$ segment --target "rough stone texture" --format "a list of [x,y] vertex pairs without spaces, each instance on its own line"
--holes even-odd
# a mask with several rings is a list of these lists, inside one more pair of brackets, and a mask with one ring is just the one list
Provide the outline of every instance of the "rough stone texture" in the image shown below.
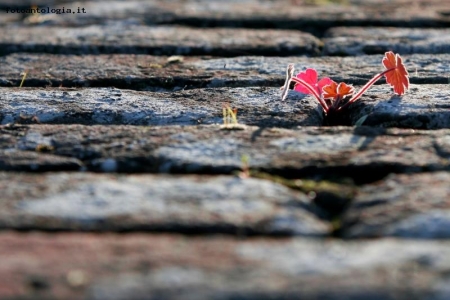
[[227,104],[238,109],[238,121],[243,124],[270,127],[321,126],[322,122],[322,115],[314,99],[292,91],[288,101],[281,101],[281,92],[279,88],[262,88],[234,88],[198,89],[168,93],[140,92],[110,88],[94,89],[31,89],[16,89],[0,88],[0,119],[2,124],[17,122],[22,123],[57,123],[70,124],[74,123],[89,124],[117,124],[140,125],[178,125],[223,124],[223,105]]
[[[291,90],[286,101],[280,101],[281,92],[279,88],[259,88],[221,88],[197,89],[167,93],[140,92],[110,88],[94,89],[17,89],[0,88],[0,105],[0,120],[1,124],[14,123],[31,123],[35,122],[55,124],[68,124],[72,123],[89,124],[119,124],[142,125],[180,125],[221,124],[223,120],[222,105],[227,104],[238,109],[238,121],[243,124],[265,127],[280,127],[291,128],[297,126],[320,126],[323,122],[322,112],[314,98]],[[352,125],[357,123],[360,118],[367,116],[364,125],[380,127],[394,127],[424,129],[433,129],[450,128],[450,93],[447,85],[412,85],[409,91],[402,97],[395,96],[388,84],[374,86],[357,102],[351,106],[348,112],[343,113],[342,125]],[[344,120],[348,114],[349,124]]]
[[226,70],[208,71],[200,67],[191,64],[192,61],[197,62],[208,57],[171,56],[129,55],[116,54],[104,55],[62,55],[18,53],[0,57],[1,67],[0,72],[0,85],[18,87],[22,79],[21,73],[28,72],[23,87],[31,87],[60,86],[67,87],[108,87],[112,86],[119,88],[160,91],[169,91],[183,89],[201,88],[210,85],[217,87],[221,82],[223,86],[282,86],[284,78],[284,66],[272,74],[264,76],[255,70],[246,70],[242,72],[235,72]]
[[0,253],[3,259],[0,265],[0,297],[7,299],[193,299],[308,299],[445,299],[449,297],[447,272],[450,268],[450,245],[448,241],[440,242],[405,241],[390,239],[372,241],[346,242],[334,240],[253,238],[244,240],[227,237],[189,237],[173,235],[129,234],[55,234],[2,232],[0,236]]
[[[173,57],[142,55],[123,55],[119,54],[103,55],[63,55],[16,53],[0,58],[0,86],[18,87],[22,79],[21,73],[28,72],[23,87],[61,86],[66,87],[110,87],[144,90],[161,91],[210,87],[282,86],[285,79],[285,69],[288,64],[295,63],[297,73],[307,68],[315,68],[321,77],[329,77],[338,82],[344,81],[350,84],[363,85],[374,75],[384,69],[381,64],[382,55],[368,55],[353,57],[270,57],[252,56],[228,58],[196,57],[185,56],[181,57]],[[450,73],[450,54],[433,55],[423,54],[402,56],[409,72],[411,83],[424,84],[448,84]]]
[[[0,150],[0,169],[8,171],[12,170],[19,171],[38,172],[42,172],[64,170],[79,170],[82,166],[82,162],[76,159],[66,157],[56,156],[51,154],[28,152],[22,151],[18,152],[14,150],[7,149],[5,150]],[[39,149],[36,144],[37,149]]]
[[341,6],[325,1],[280,0],[276,1],[242,0],[226,1],[212,0],[166,1],[135,1],[88,1],[72,3],[65,3],[51,7],[70,9],[77,11],[78,7],[85,8],[86,13],[44,15],[39,18],[29,18],[25,23],[48,25],[79,26],[84,26],[92,24],[107,24],[119,22],[135,24],[185,24],[190,26],[209,27],[242,27],[265,28],[285,28],[305,30],[320,34],[323,30],[335,26],[394,26],[419,27],[426,26],[441,27],[450,25],[448,15],[450,5],[444,1],[435,0],[407,1],[403,0],[389,1],[341,1]]
[[450,93],[449,84],[445,85],[411,85],[410,90],[404,95],[400,97],[393,94],[391,88],[387,85],[373,87],[359,100],[352,107],[350,113],[351,124],[355,124],[361,117],[368,116],[363,124],[367,126],[386,127],[414,128],[419,129],[429,129],[450,128]]
[[321,41],[309,34],[298,31],[292,31],[244,29],[199,29],[176,26],[167,26],[151,27],[136,25],[112,24],[110,25],[94,25],[80,28],[38,27],[16,27],[12,26],[0,27],[0,54],[4,55],[16,52],[28,52],[37,53],[41,52],[57,54],[99,54],[120,53],[166,55],[211,55],[228,56],[251,55],[285,56],[292,55],[318,54]]
[[[437,172],[409,175],[392,175],[380,182],[368,185],[360,190],[358,195],[343,218],[342,232],[343,236],[351,238],[393,236],[408,238],[422,238],[426,239],[445,238],[450,238],[450,189],[449,185],[450,179],[450,173]],[[439,151],[450,153],[449,143],[450,139],[448,135],[436,141],[435,146]]]
[[[79,173],[59,173],[40,175],[31,175],[8,173],[1,173],[0,178],[0,185],[2,189],[2,197],[0,217],[0,229],[73,230],[118,231],[166,231],[195,234],[206,233],[229,233],[241,235],[255,234],[320,236],[328,234],[329,228],[305,209],[313,210],[306,195],[291,190],[281,185],[264,180],[250,178],[242,179],[238,177],[176,176],[158,176],[152,175],[120,176]],[[113,170],[115,166],[112,160],[103,162],[103,168]]]
[[[19,155],[24,152],[33,151],[39,153],[45,151],[59,156],[76,158],[83,161],[86,169],[95,171],[142,172],[227,173],[243,168],[242,157],[249,156],[251,168],[291,177],[335,178],[350,177],[359,182],[369,182],[382,178],[392,172],[398,173],[446,170],[450,169],[449,139],[444,138],[449,134],[449,130],[426,131],[391,129],[379,129],[367,127],[348,128],[348,127],[313,128],[303,127],[296,130],[270,129],[248,127],[244,130],[223,130],[218,125],[181,127],[177,126],[151,127],[63,125],[1,126],[0,149],[10,154],[7,160],[10,169],[14,169]],[[105,167],[113,164],[115,169]]]
[[324,41],[324,55],[338,55],[343,56],[369,54],[382,54],[387,51],[393,51],[400,54],[425,53],[431,54],[450,53],[450,29],[432,29],[416,28],[412,29],[406,28],[392,28],[374,27],[370,28],[362,27],[336,27],[327,31]]
[[[382,55],[365,55],[353,57],[241,57],[212,59],[197,61],[192,61],[189,65],[211,72],[219,71],[236,72],[259,72],[258,76],[263,78],[268,75],[283,75],[280,79],[280,83],[284,83],[284,74],[279,70],[285,70],[286,66],[291,63],[295,64],[296,70],[295,74],[308,68],[313,68],[317,70],[320,77],[329,77],[338,82],[343,81],[350,84],[364,85],[369,80],[378,73],[382,72],[384,68],[381,63],[384,53]],[[415,54],[411,55],[402,55],[406,67],[410,74],[410,83],[426,84],[437,83],[448,84],[450,75],[450,55],[446,54]]]
[[[18,87],[22,79],[21,73],[28,72],[23,87],[43,87],[47,86],[80,87],[113,86],[118,88],[164,90],[178,88],[193,88],[203,87],[210,82],[213,78],[221,76],[221,72],[210,72],[190,66],[188,62],[192,60],[196,61],[202,58],[180,57],[170,57],[164,56],[109,54],[111,55],[62,55],[17,53],[0,58],[1,67],[0,74],[0,85]],[[249,74],[255,81],[258,74]],[[230,74],[230,79],[242,74]],[[282,68],[279,73],[283,73]]]
[[[4,0],[0,7],[28,8],[32,5],[87,9],[86,14],[0,14],[0,87],[0,110],[0,137],[0,298],[8,300],[105,299],[259,299],[450,299],[450,215],[448,208],[450,174],[449,71],[450,2],[439,0],[229,0],[144,0],[116,1]],[[383,69],[380,62],[386,49],[400,52],[410,73],[412,88],[403,98],[394,97],[387,85],[375,86],[338,121],[351,126],[366,116],[363,127],[318,127],[322,121],[313,98],[291,92],[286,103],[278,101],[286,64],[295,63],[298,71],[312,66],[323,76],[360,86]],[[227,102],[238,109],[238,122],[253,126],[191,125],[222,123],[222,104]],[[27,71],[26,88],[18,89],[23,71]],[[227,175],[239,171],[240,177]]]
[[[347,5],[318,5],[308,6],[303,4],[307,1],[295,1],[289,0],[277,1],[228,1],[226,4],[220,1],[185,1],[185,6],[177,5],[172,5],[169,9],[180,16],[180,20],[174,22],[181,23],[208,26],[221,26],[232,23],[236,26],[272,27],[271,23],[280,28],[293,28],[320,33],[321,29],[342,25],[350,25],[375,26],[391,24],[395,26],[448,26],[449,18],[440,12],[448,12],[449,5],[438,1],[382,1],[382,5],[378,3],[370,3],[358,1],[358,5],[351,5],[352,1]],[[408,10],[404,9],[407,4]],[[314,3],[319,1],[308,1]]]

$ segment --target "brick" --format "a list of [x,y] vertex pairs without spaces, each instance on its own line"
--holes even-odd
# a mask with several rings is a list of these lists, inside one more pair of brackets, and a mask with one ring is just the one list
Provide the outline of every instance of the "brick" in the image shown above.
[[342,1],[333,3],[325,1],[301,1],[283,0],[267,2],[255,0],[229,1],[225,2],[216,0],[162,1],[135,1],[88,1],[72,3],[65,2],[59,5],[51,5],[52,8],[69,8],[76,11],[79,7],[85,8],[86,13],[76,14],[54,14],[42,16],[34,21],[38,24],[44,25],[75,26],[83,26],[95,24],[109,24],[113,23],[134,24],[181,24],[198,27],[238,27],[300,29],[321,35],[325,29],[337,26],[380,26],[415,27],[445,27],[449,25],[448,13],[450,5],[439,0],[427,1],[420,0],[410,1],[401,0],[391,1]]
[[[343,226],[342,233],[345,237],[354,238],[381,237],[394,236],[404,238],[437,239],[450,238],[449,228],[450,220],[449,206],[450,190],[448,183],[450,179],[449,173],[438,172],[436,173],[426,173],[410,175],[405,174],[397,175],[392,175],[382,181],[371,184],[361,189],[359,194],[348,210],[343,219]],[[448,142],[448,137],[442,137],[436,145],[438,151],[449,151]]]
[[[123,54],[100,55],[64,55],[18,53],[0,57],[1,68],[0,73],[0,86],[18,87],[22,79],[21,74],[26,71],[27,77],[23,84],[24,87],[112,87],[127,89],[158,91],[176,91],[182,89],[228,87],[237,87],[264,86],[279,87],[283,85],[285,78],[285,70],[288,64],[293,63],[296,67],[296,73],[309,68],[315,68],[321,77],[329,77],[338,82],[343,81],[350,84],[363,85],[374,75],[384,69],[381,64],[382,55],[368,55],[351,57],[279,57],[243,56],[230,58],[196,57],[185,56],[177,57]],[[401,55],[410,74],[410,82],[416,84],[448,84],[450,55],[446,54],[431,55],[427,54],[415,54],[411,55]]]
[[[248,127],[243,130],[223,130],[218,125],[200,126],[169,126],[155,127],[133,126],[35,125],[1,126],[1,152],[10,154],[6,159],[10,171],[17,163],[16,159],[22,152],[53,155],[82,160],[85,169],[96,171],[112,171],[103,167],[114,160],[116,167],[113,171],[122,172],[153,172],[229,174],[243,167],[242,156],[248,156],[251,169],[280,175],[298,178],[350,178],[360,183],[372,182],[380,179],[391,173],[412,173],[428,171],[449,171],[448,151],[436,151],[437,142],[446,149],[448,141],[443,138],[450,133],[448,129],[432,131],[404,129],[389,129],[365,127],[300,127],[294,130],[271,128]],[[39,152],[39,149],[47,149],[51,153]]]
[[343,56],[369,54],[381,54],[387,51],[393,51],[400,54],[432,54],[449,53],[450,47],[450,30],[446,29],[430,28],[431,29],[421,28],[406,28],[384,27],[374,27],[370,28],[362,27],[339,27],[331,29],[327,32],[324,41],[324,55],[339,55]]
[[2,202],[6,209],[0,213],[0,228],[11,229],[102,231],[124,231],[169,232],[189,234],[198,234],[273,235],[323,236],[329,234],[329,226],[311,213],[315,208],[309,204],[309,198],[304,194],[268,180],[221,176],[119,175],[121,176],[83,173],[51,173],[35,175],[29,174],[1,173],[0,183],[3,193]]
[[207,236],[189,237],[174,235],[66,233],[54,234],[2,232],[0,236],[0,254],[4,259],[0,267],[0,276],[5,279],[0,283],[0,297],[5,298],[36,299],[157,299],[233,299],[237,297],[245,299],[290,299],[298,297],[305,299],[316,299],[326,295],[327,299],[354,299],[370,297],[381,299],[403,299],[437,297],[444,299],[449,296],[445,271],[449,266],[449,245],[447,241],[433,241],[425,243],[421,241],[387,239],[359,241],[320,240],[299,238],[293,239],[254,238],[245,240],[220,236]]
[[140,92],[110,88],[94,89],[6,89],[2,89],[3,94],[1,102],[4,107],[0,111],[0,119],[3,124],[16,122],[21,123],[58,123],[69,124],[73,123],[90,124],[109,124],[150,125],[155,126],[172,125],[223,124],[223,105],[228,103],[230,106],[238,109],[238,121],[242,124],[264,126],[292,127],[301,125],[312,126],[319,126],[322,122],[322,117],[313,99],[305,100],[305,95],[298,94],[292,94],[289,101],[280,102],[281,92],[279,88],[263,88],[240,88],[196,89],[171,93],[162,93]]
[[215,55],[224,56],[257,55],[282,56],[295,55],[311,55],[318,54],[322,42],[310,34],[297,31],[216,28],[206,29],[199,29],[177,26],[162,26],[152,27],[137,25],[110,24],[112,25],[95,25],[79,28],[61,27],[0,27],[0,54],[3,55],[16,52],[29,52],[33,53],[42,52],[56,54],[110,54],[114,53],[125,54],[185,55]]

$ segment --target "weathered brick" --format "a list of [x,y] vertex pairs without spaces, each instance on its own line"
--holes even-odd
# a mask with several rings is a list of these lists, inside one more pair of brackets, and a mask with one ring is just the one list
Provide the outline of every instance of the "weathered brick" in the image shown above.
[[[184,89],[211,87],[282,86],[285,79],[285,69],[288,64],[295,63],[297,73],[307,68],[315,68],[321,77],[329,77],[338,82],[343,81],[352,84],[363,85],[374,75],[384,69],[381,64],[382,56],[377,55],[350,57],[272,57],[250,56],[229,58],[195,57],[184,56],[176,57],[141,55],[123,55],[119,54],[103,55],[64,55],[17,53],[0,58],[0,86],[19,86],[22,79],[21,74],[26,71],[27,75],[23,87],[32,87],[60,86],[67,87],[112,87],[130,89],[160,91],[173,91]],[[411,83],[424,84],[449,84],[449,71],[450,55],[446,54],[434,55],[424,54],[402,55],[409,73]]]
[[387,51],[393,51],[400,54],[420,54],[422,53],[431,54],[450,53],[450,29],[440,29],[432,28],[428,29],[420,28],[372,27],[374,28],[360,27],[340,27],[330,29],[326,34],[324,50],[324,55],[344,55],[381,54]]
[[[349,177],[358,182],[371,182],[384,177],[390,173],[401,173],[448,170],[450,165],[448,152],[436,150],[436,143],[440,143],[444,148],[448,146],[444,137],[449,134],[449,129],[432,131],[390,129],[363,127],[300,127],[295,130],[248,127],[244,130],[223,130],[218,125],[204,126],[170,126],[154,127],[120,126],[46,125],[1,126],[2,153],[9,153],[6,160],[13,169],[21,152],[35,151],[39,155],[39,149],[50,151],[52,155],[75,158],[82,161],[87,169],[97,171],[197,173],[230,173],[243,167],[242,157],[247,156],[253,169],[291,177],[334,178]],[[104,169],[104,165],[113,162],[116,166],[115,170]]]
[[200,27],[242,27],[265,28],[284,28],[305,30],[318,34],[331,27],[338,26],[383,26],[387,25],[401,27],[447,27],[450,22],[448,16],[450,5],[445,2],[437,0],[427,1],[421,0],[407,1],[403,0],[387,1],[333,1],[307,1],[289,0],[267,1],[251,0],[229,1],[210,0],[168,1],[89,1],[70,3],[65,2],[59,5],[49,5],[53,8],[67,8],[78,11],[78,7],[86,9],[86,13],[45,15],[24,21],[32,21],[36,24],[46,25],[81,26],[96,24],[108,24],[120,22],[124,24],[181,24]]
[[288,101],[280,102],[281,92],[279,88],[262,88],[219,88],[197,89],[167,93],[140,92],[110,88],[94,89],[16,89],[0,88],[1,97],[0,102],[3,106],[0,110],[0,119],[3,124],[16,122],[21,123],[57,123],[70,124],[74,123],[83,124],[108,124],[151,125],[155,126],[174,125],[223,124],[223,105],[227,104],[238,109],[238,121],[243,124],[270,127],[319,126],[322,122],[322,117],[313,98],[305,99],[305,95],[293,92]]
[[[450,221],[450,189],[449,185],[450,179],[450,173],[436,172],[438,173],[426,173],[410,175],[392,175],[382,181],[368,185],[360,190],[358,195],[343,219],[342,233],[345,237],[358,238],[395,236],[406,238],[441,239],[450,237],[449,225]],[[436,151],[449,154],[450,147],[448,135],[436,141]],[[416,148],[411,148],[412,153]]]
[[16,27],[12,26],[0,27],[0,54],[4,55],[9,53],[20,52],[63,54],[106,54],[117,53],[128,54],[185,55],[215,55],[224,56],[257,55],[282,56],[295,55],[312,55],[320,53],[321,41],[310,34],[297,31],[216,28],[208,29],[199,29],[177,26],[162,26],[152,27],[136,25],[112,24],[110,25],[94,25],[80,28],[62,27]]
[[137,299],[250,299],[314,299],[326,297],[330,299],[357,299],[366,298],[381,299],[448,298],[448,279],[445,272],[450,266],[449,241],[424,243],[420,241],[387,239],[364,241],[349,241],[306,239],[302,238],[286,239],[253,238],[245,240],[220,236],[190,237],[175,235],[124,234],[93,234],[67,233],[53,234],[2,232],[0,236],[0,253],[3,259],[0,269],[0,297],[8,299]]
[[[190,234],[217,234],[222,233],[238,235],[285,235],[322,236],[330,234],[330,227],[326,223],[317,219],[313,213],[314,209],[306,195],[267,180],[222,176],[121,175],[117,176],[83,173],[60,173],[32,175],[28,174],[2,173],[0,177],[0,185],[3,191],[2,205],[5,209],[0,212],[0,228],[7,229],[106,231],[131,231],[170,232]],[[105,170],[114,171],[114,160],[102,164]]]

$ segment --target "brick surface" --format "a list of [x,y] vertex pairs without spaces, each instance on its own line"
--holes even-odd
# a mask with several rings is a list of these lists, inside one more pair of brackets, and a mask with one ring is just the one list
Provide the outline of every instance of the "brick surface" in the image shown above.
[[[52,0],[20,1],[4,0],[0,7],[0,298],[9,300],[40,299],[137,299],[342,299],[450,299],[448,272],[450,268],[448,207],[450,174],[449,51],[450,2],[439,0],[230,0],[130,0],[86,1]],[[381,80],[338,118],[324,118],[314,98],[290,90],[286,102],[279,101],[287,64],[295,63],[297,72],[310,68],[318,69],[319,76],[355,85],[357,89],[382,70],[381,55],[390,50],[400,53],[410,74],[411,88],[403,97],[393,96],[392,89]],[[52,14],[6,13],[6,8],[27,9],[34,5],[58,9],[86,9],[86,13]],[[222,126],[222,106],[227,103],[238,110],[238,125]],[[20,89],[23,72],[28,76]]]
[[450,47],[450,29],[438,29],[434,28],[430,29],[418,28],[397,28],[393,27],[389,28],[379,27],[368,28],[364,27],[337,27],[329,30],[324,41],[324,53],[327,55],[339,55],[343,56],[350,55],[375,54],[381,54],[387,51],[393,51],[400,54],[425,53],[432,54],[449,53]]
[[[230,1],[209,0],[169,1],[134,1],[86,1],[71,3],[66,1],[58,5],[53,4],[52,7],[70,9],[77,11],[78,7],[84,8],[87,13],[73,14],[58,14],[46,15],[31,19],[35,24],[46,25],[81,26],[96,24],[108,24],[117,22],[152,25],[157,24],[182,24],[199,27],[237,27],[301,29],[320,34],[328,28],[336,26],[384,26],[388,25],[402,27],[444,27],[449,25],[448,12],[450,8],[448,3],[437,0],[428,1],[420,0],[409,1],[401,0],[389,1],[385,0],[377,1],[306,1],[290,0],[268,1],[252,0]],[[49,5],[43,1],[29,4]]]
[[[81,173],[59,173],[40,175],[25,175],[10,173],[2,173],[0,181],[3,192],[2,205],[5,209],[0,214],[0,228],[7,229],[66,230],[97,231],[135,231],[174,232],[190,234],[221,233],[244,235],[287,235],[320,236],[329,235],[330,226],[319,220],[310,212],[315,210],[309,203],[309,198],[304,194],[290,190],[282,185],[265,180],[224,176],[167,176],[161,175],[111,176]],[[113,162],[105,162],[102,167],[113,169]]]
[[4,92],[0,99],[4,109],[0,109],[0,119],[2,124],[13,123],[54,123],[103,124],[150,125],[154,126],[177,125],[223,124],[223,105],[227,104],[238,109],[238,121],[242,124],[272,127],[320,126],[322,122],[322,116],[314,100],[298,93],[292,93],[289,101],[280,101],[281,93],[279,88],[263,88],[238,88],[196,89],[171,93],[140,92],[110,88],[94,89],[30,89],[0,89]]
[[[140,92],[110,88],[94,89],[17,89],[0,88],[3,94],[0,98],[0,123],[5,124],[11,123],[84,124],[107,124],[150,125],[154,126],[177,125],[223,124],[223,105],[227,104],[238,109],[238,121],[242,124],[264,127],[279,127],[292,128],[298,126],[319,126],[326,122],[317,102],[313,97],[290,90],[286,101],[281,101],[281,92],[279,88],[218,88],[196,89],[166,93]],[[346,111],[342,112],[339,121],[341,125],[355,125],[361,118],[366,117],[363,124],[378,127],[395,127],[425,129],[435,129],[450,128],[450,115],[448,99],[450,95],[446,85],[411,85],[411,90],[401,97],[396,96],[387,84],[372,87],[369,91]]]
[[[8,166],[8,170],[23,167],[19,155],[31,153],[40,154],[62,156],[65,160],[70,157],[83,161],[85,168],[96,171],[202,173],[228,173],[243,168],[242,157],[249,156],[251,168],[268,172],[297,178],[309,176],[315,178],[350,177],[359,182],[368,182],[382,178],[391,172],[400,173],[449,170],[448,151],[436,151],[437,142],[446,150],[449,142],[444,138],[448,134],[449,130],[425,131],[405,129],[379,129],[367,127],[332,127],[328,128],[302,127],[295,130],[248,127],[244,130],[222,130],[219,125],[201,126],[174,126],[152,127],[120,126],[45,125],[0,126],[3,141],[0,145],[2,153],[2,166]],[[116,167],[111,170],[103,166],[112,159]],[[45,168],[46,164],[39,165],[37,160],[35,168]]]
[[0,54],[4,55],[9,53],[20,52],[67,54],[101,54],[118,53],[141,54],[170,55],[211,55],[228,56],[251,55],[285,56],[292,55],[311,55],[318,54],[321,41],[309,34],[298,31],[261,30],[251,29],[200,29],[177,26],[165,26],[151,27],[136,25],[110,24],[112,25],[94,25],[80,28],[40,27],[0,27]]
[[448,85],[411,85],[410,90],[404,95],[400,97],[393,94],[391,88],[385,85],[373,87],[359,100],[353,106],[350,113],[351,124],[355,124],[360,118],[367,116],[363,124],[368,126],[387,127],[415,128],[420,129],[431,129],[450,128],[450,105],[449,101]]
[[[0,86],[18,87],[22,79],[21,74],[26,71],[27,75],[23,87],[106,87],[158,91],[173,91],[184,89],[211,87],[282,86],[285,79],[285,69],[290,62],[296,65],[296,73],[309,68],[315,68],[321,77],[329,77],[338,82],[344,81],[350,84],[363,85],[374,75],[384,69],[381,64],[382,55],[375,55],[351,57],[269,57],[251,56],[226,58],[181,56],[176,57],[141,55],[123,55],[119,54],[103,55],[61,55],[19,53],[0,57]],[[426,54],[402,55],[409,73],[411,83],[420,84],[448,84],[450,71],[450,55],[446,54],[432,55]]]
[[[448,185],[450,173],[439,173],[426,173],[414,175],[393,175],[385,180],[368,186],[361,190],[345,216],[343,234],[347,237],[370,237],[393,236],[412,238],[422,238],[426,239],[441,238],[449,239],[450,235],[449,229],[450,217],[449,209],[450,189]],[[438,151],[449,151],[448,137],[443,137],[436,145]]]
[[437,297],[444,299],[449,296],[445,271],[449,266],[449,245],[447,241],[437,242],[404,241],[388,239],[356,242],[309,239],[280,239],[258,238],[244,240],[220,236],[200,237],[188,237],[178,235],[120,234],[54,234],[2,232],[0,236],[0,253],[3,259],[0,269],[0,297],[8,299],[176,299],[268,299],[290,299],[294,298],[311,299],[326,295],[327,299],[358,299],[367,294],[376,299],[403,299]]

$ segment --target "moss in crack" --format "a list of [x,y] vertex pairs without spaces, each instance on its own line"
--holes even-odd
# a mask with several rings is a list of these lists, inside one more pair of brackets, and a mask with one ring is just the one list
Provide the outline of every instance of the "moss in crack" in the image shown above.
[[314,199],[311,201],[325,212],[325,218],[329,220],[333,220],[340,217],[349,205],[355,196],[357,191],[356,186],[350,182],[338,183],[324,180],[318,181],[302,179],[286,179],[286,178],[261,172],[250,170],[249,173],[250,177],[269,180],[283,185],[289,188],[297,190],[309,195]]
[[340,237],[342,236],[342,232],[341,234],[343,228],[342,215],[338,215],[340,216],[336,216],[330,220],[331,226],[331,236],[336,237]]

